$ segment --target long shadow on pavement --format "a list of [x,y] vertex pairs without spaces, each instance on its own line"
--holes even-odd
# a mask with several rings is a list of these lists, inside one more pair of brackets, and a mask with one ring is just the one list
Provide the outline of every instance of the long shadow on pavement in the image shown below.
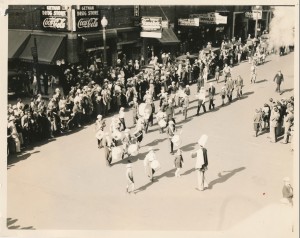
[[31,156],[31,154],[39,153],[41,151],[35,151],[31,153],[28,153],[30,152],[24,154],[18,155],[20,154],[15,154],[8,156],[7,161],[7,169],[9,169],[14,166],[14,164],[19,162],[23,160],[25,160]]
[[159,179],[165,177],[175,177],[175,172],[176,168],[174,168],[170,170],[165,172],[162,174],[158,176],[155,176],[155,173],[154,176],[153,182],[150,182],[144,185],[143,186],[138,188],[135,193],[141,192],[145,190],[154,183],[158,182]]
[[293,91],[295,89],[293,88],[289,89],[281,90],[283,91],[279,94],[281,95],[287,92]]
[[262,79],[264,80],[260,80],[255,82],[256,84],[261,83],[268,81],[267,79]]
[[195,145],[199,144],[196,142],[192,142],[194,143],[191,143],[181,147],[180,149],[185,152],[188,151],[194,150],[195,146]]
[[215,184],[227,182],[226,181],[233,176],[238,172],[242,171],[243,170],[247,168],[245,167],[241,167],[230,171],[222,171],[225,172],[229,172],[225,175],[222,175],[220,171],[220,173],[218,173],[219,178],[216,179],[210,182],[208,186],[208,189],[212,189]]
[[15,229],[30,230],[34,230],[36,229],[32,226],[26,227],[22,227],[19,225],[14,224],[19,220],[17,219],[7,218],[7,228],[10,229]]

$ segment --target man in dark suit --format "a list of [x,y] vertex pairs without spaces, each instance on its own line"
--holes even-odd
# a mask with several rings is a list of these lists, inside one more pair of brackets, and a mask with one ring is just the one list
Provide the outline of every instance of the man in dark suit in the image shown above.
[[215,86],[214,88],[213,83],[210,83],[210,86],[208,91],[209,93],[209,110],[214,109],[214,105],[215,106],[213,102],[214,100],[215,90]]
[[279,70],[277,74],[275,76],[273,81],[275,81],[277,85],[275,92],[281,93],[280,88],[281,83],[285,80],[284,79],[282,72],[281,74],[281,70]]

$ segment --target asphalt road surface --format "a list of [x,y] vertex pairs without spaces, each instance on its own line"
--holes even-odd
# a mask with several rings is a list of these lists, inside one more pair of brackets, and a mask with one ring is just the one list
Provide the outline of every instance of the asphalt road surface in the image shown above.
[[[166,230],[215,231],[227,230],[237,226],[272,205],[278,204],[282,196],[282,178],[289,176],[293,185],[293,154],[290,144],[269,143],[268,132],[253,138],[253,117],[255,109],[260,107],[272,97],[276,99],[287,98],[294,94],[294,52],[282,57],[274,55],[269,56],[266,63],[258,67],[257,84],[250,84],[250,65],[247,61],[233,68],[233,75],[241,75],[244,80],[243,98],[221,108],[221,95],[215,96],[216,109],[196,117],[197,103],[194,96],[196,89],[195,85],[191,86],[192,94],[188,118],[184,123],[182,114],[176,114],[177,126],[183,130],[181,148],[183,152],[184,164],[180,178],[174,177],[174,156],[170,155],[170,146],[166,134],[160,134],[157,124],[149,128],[149,132],[141,143],[142,147],[138,156],[132,157],[136,194],[127,194],[125,174],[127,160],[115,162],[112,167],[106,167],[103,150],[98,150],[93,125],[87,126],[67,136],[62,136],[16,156],[9,157],[7,175],[7,215],[10,228],[44,229],[115,230],[145,230],[162,231]],[[189,154],[198,148],[197,141],[203,133],[208,135],[207,147],[209,162],[207,177],[209,188],[201,192],[197,190],[197,178],[194,170],[195,160]],[[155,175],[155,180],[152,184],[144,173],[143,160],[149,146],[153,147],[162,167]],[[276,94],[273,79],[278,69],[282,70],[285,80],[282,85],[283,95]],[[125,113],[127,126],[132,126],[131,111]],[[218,94],[223,83],[215,84]],[[111,119],[107,119],[108,125]]]

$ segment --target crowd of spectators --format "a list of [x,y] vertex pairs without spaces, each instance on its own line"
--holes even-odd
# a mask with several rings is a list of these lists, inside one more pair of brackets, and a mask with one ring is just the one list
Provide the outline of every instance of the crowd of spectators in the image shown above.
[[[261,47],[259,43],[255,47],[255,42],[251,45],[246,43],[242,44],[240,38],[237,42],[234,38],[230,41],[223,41],[219,50],[214,50],[210,43],[193,58],[188,52],[185,59],[177,60],[167,52],[157,56],[152,56],[146,66],[142,66],[139,60],[125,60],[118,59],[114,67],[109,67],[105,72],[102,64],[95,57],[91,57],[86,66],[71,64],[65,65],[59,79],[62,90],[55,88],[58,82],[57,78],[45,71],[40,74],[40,79],[43,83],[43,93],[39,90],[37,81],[38,77],[35,72],[26,73],[21,77],[28,78],[24,83],[27,91],[33,95],[29,103],[25,103],[19,98],[16,105],[8,104],[8,130],[9,144],[12,151],[20,152],[21,148],[29,145],[34,142],[50,138],[88,123],[95,120],[98,114],[106,118],[107,114],[118,112],[121,107],[128,108],[135,97],[139,103],[143,102],[147,90],[154,99],[159,99],[164,92],[171,93],[171,87],[172,83],[179,87],[184,87],[189,84],[198,83],[198,92],[211,75],[219,78],[220,71],[225,67],[231,66],[251,56],[250,49],[254,52]],[[47,98],[42,96],[48,95],[48,87],[53,88],[54,93]]]

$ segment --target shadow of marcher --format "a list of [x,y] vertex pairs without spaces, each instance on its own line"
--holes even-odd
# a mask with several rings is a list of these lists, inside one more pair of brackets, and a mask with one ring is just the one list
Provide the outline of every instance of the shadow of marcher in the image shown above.
[[193,172],[194,170],[195,172],[195,168],[191,168],[193,169],[188,170],[181,174],[181,176],[187,175]]
[[245,96],[249,95],[254,94],[254,91],[250,91],[252,92],[247,92],[242,94],[242,97]]
[[20,161],[28,159],[32,154],[38,153],[41,151],[35,151],[31,153],[27,153],[20,155],[14,154],[9,156],[7,160],[7,168],[13,167],[13,164],[20,162]]
[[267,79],[263,79],[263,80],[256,81],[255,84],[266,82],[269,81]]
[[192,142],[194,143],[191,143],[181,147],[180,149],[185,152],[189,151],[194,150],[195,146],[195,145],[199,144],[196,142]]
[[285,94],[283,93],[289,92],[294,90],[294,88],[290,88],[292,89],[286,89],[281,91],[280,95]]
[[[122,159],[113,163],[110,164],[113,166],[114,166],[118,164],[128,164],[128,160],[132,161],[130,162],[132,163],[137,161],[138,160],[143,160],[145,157],[149,152],[147,151],[143,153],[139,153],[138,155],[134,156],[123,157],[125,158],[123,159]],[[158,149],[153,149],[155,152],[160,150]]]
[[158,176],[153,175],[153,182],[150,182],[138,188],[135,193],[137,193],[141,192],[145,190],[154,183],[159,181],[160,178],[167,177],[175,177],[175,172],[176,168],[174,168],[170,170],[165,172],[162,174]]
[[229,172],[225,175],[221,175],[221,171],[220,173],[218,173],[219,178],[216,179],[210,182],[208,186],[208,189],[212,189],[215,184],[222,183],[226,182],[226,181],[238,172],[239,172],[245,169],[245,167],[241,167],[230,171],[222,171],[225,172]]
[[26,227],[22,227],[19,225],[14,224],[19,220],[17,219],[7,218],[7,228],[10,229],[19,229],[28,230],[32,230],[36,229],[32,226]]
[[145,145],[146,146],[155,146],[167,139],[168,138],[164,138],[162,139],[157,139]]

